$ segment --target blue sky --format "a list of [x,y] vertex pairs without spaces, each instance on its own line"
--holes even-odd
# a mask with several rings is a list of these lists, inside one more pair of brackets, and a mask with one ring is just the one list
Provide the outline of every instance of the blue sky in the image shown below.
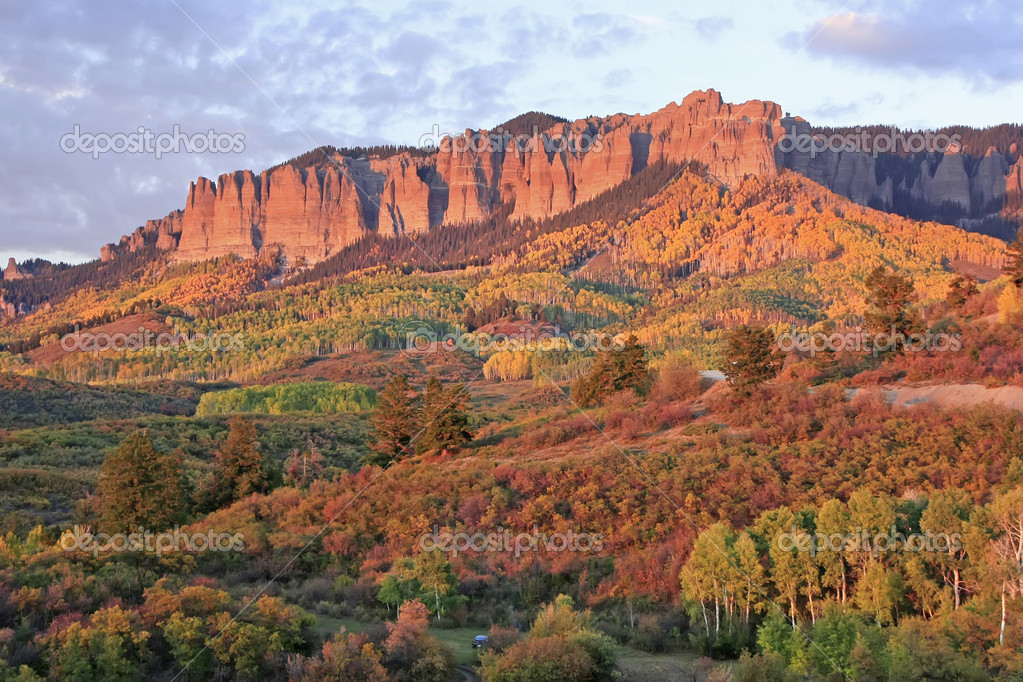
[[[1023,4],[1013,0],[970,1],[794,0],[779,2],[604,1],[507,3],[391,1],[286,4],[281,2],[213,3],[186,0],[0,3],[0,150],[0,258],[38,256],[77,262],[97,258],[99,246],[183,205],[190,180],[243,168],[261,169],[322,144],[416,143],[436,125],[443,132],[493,126],[523,111],[537,109],[575,119],[589,114],[648,113],[697,89],[716,88],[731,102],[765,98],[820,125],[882,123],[924,128],[956,123],[983,125],[1020,121],[1023,114]],[[61,151],[60,140],[76,126],[90,133],[132,133],[141,126],[153,132],[244,134],[244,150],[224,153],[104,154],[99,157]]]

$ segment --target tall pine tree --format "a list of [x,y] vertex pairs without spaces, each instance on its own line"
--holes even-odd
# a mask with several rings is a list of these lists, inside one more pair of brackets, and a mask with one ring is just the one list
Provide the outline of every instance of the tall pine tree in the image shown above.
[[219,508],[255,493],[266,493],[271,487],[271,474],[267,465],[259,451],[255,427],[249,420],[237,416],[231,423],[228,436],[222,447],[216,453],[214,464],[214,475],[211,487],[213,508]]
[[923,330],[923,322],[911,306],[916,299],[912,280],[895,272],[890,272],[883,266],[879,266],[869,274],[866,280],[868,310],[865,319],[868,329],[877,335],[895,335],[889,348],[880,347],[880,351],[901,351],[910,336]]
[[723,370],[730,386],[740,393],[747,394],[755,387],[777,376],[781,369],[781,361],[775,352],[773,339],[767,329],[745,325],[740,325],[729,330],[726,335],[725,365]]
[[431,377],[423,396],[423,408],[421,417],[423,433],[417,440],[417,449],[419,453],[455,448],[469,441],[472,437],[469,409],[470,398],[465,386],[460,383],[443,389],[437,377]]
[[99,480],[98,518],[100,530],[109,533],[134,532],[141,526],[148,530],[161,531],[167,529],[178,519],[182,506],[182,473],[180,460],[175,454],[158,452],[144,432],[139,431],[129,436],[104,459]]
[[587,374],[576,380],[571,387],[571,398],[581,407],[587,407],[597,404],[616,392],[631,389],[639,395],[645,395],[649,390],[652,382],[649,370],[646,349],[640,344],[634,335],[630,335],[622,348],[598,353]]
[[385,386],[379,395],[377,405],[371,418],[374,434],[374,441],[369,444],[374,453],[368,460],[373,463],[385,464],[393,460],[407,457],[412,454],[412,441],[420,431],[417,405],[418,399],[415,392],[404,375],[395,375]]

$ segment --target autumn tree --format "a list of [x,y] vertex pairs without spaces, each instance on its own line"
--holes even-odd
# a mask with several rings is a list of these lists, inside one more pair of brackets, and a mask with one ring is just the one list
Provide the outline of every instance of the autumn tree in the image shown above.
[[[818,562],[822,570],[821,582],[823,587],[834,591],[835,600],[845,604],[848,594],[849,570],[845,555],[845,540],[838,551],[827,551],[819,553]],[[851,537],[852,531],[848,510],[840,500],[828,499],[820,508],[815,519],[817,533],[829,539],[829,550],[832,538]]]
[[969,568],[969,559],[963,541],[973,509],[972,501],[968,493],[959,489],[946,489],[937,492],[932,496],[920,519],[920,529],[940,540],[937,547],[944,547],[945,551],[926,552],[926,562],[937,570],[945,582],[953,591],[953,609],[960,609],[964,587],[963,573]]
[[726,335],[725,364],[723,371],[727,378],[729,385],[741,393],[748,394],[752,389],[777,376],[781,369],[781,361],[776,353],[774,340],[767,329],[745,325],[740,325],[729,330]]
[[389,380],[380,395],[371,419],[374,433],[374,442],[370,445],[375,455],[369,459],[375,463],[384,464],[396,459],[406,458],[412,454],[411,444],[420,432],[418,413],[418,398],[404,375],[396,375]]
[[[701,615],[708,643],[721,630],[722,610],[728,615],[731,611],[735,593],[730,588],[737,570],[734,554],[735,533],[727,523],[718,522],[703,531],[695,541],[689,557],[680,574],[680,581],[684,597],[690,605],[694,619]],[[713,608],[713,630],[709,609]]]
[[171,526],[178,517],[182,507],[182,473],[180,459],[176,455],[157,451],[145,433],[138,431],[129,436],[104,459],[99,479],[99,525],[107,533],[134,531],[140,526],[153,530],[162,530]]
[[311,660],[306,664],[301,677],[302,682],[346,682],[350,680],[364,680],[368,682],[386,682],[390,679],[386,669],[381,662],[383,654],[377,646],[370,641],[368,635],[361,633],[349,633],[343,628],[322,646],[321,658]]
[[1001,614],[999,630],[999,643],[1003,643],[1006,629],[1007,598],[1015,599],[1023,594],[1023,487],[1015,487],[996,497],[989,506],[989,512],[995,535],[990,546],[991,561],[993,572],[997,577],[1000,584],[1000,600]]
[[319,477],[323,472],[323,457],[315,446],[310,440],[308,449],[302,451],[294,450],[286,470],[286,481],[298,487],[308,487],[312,481]]
[[427,605],[428,609],[439,618],[446,612],[465,602],[466,598],[457,592],[458,581],[450,565],[441,552],[425,552],[416,556],[397,559],[392,565],[391,570],[383,576],[379,584],[378,600],[389,607],[394,606],[400,608],[406,602],[416,600]]
[[387,624],[389,634],[383,644],[384,656],[383,662],[392,675],[392,679],[427,680],[441,682],[450,678],[454,670],[453,652],[428,633],[429,617],[429,610],[420,600],[412,600],[403,604],[399,610],[396,622]]
[[99,682],[108,680],[125,681],[140,679],[140,672],[149,655],[149,641],[151,633],[144,629],[137,612],[124,609],[118,604],[97,611],[85,622],[74,622],[54,634],[48,643],[53,654],[53,679]]
[[558,595],[554,602],[545,605],[538,615],[525,639],[510,646],[502,652],[490,652],[481,655],[483,678],[491,682],[516,682],[522,680],[576,680],[580,682],[609,679],[617,658],[616,646],[610,639],[593,628],[591,616],[588,612],[578,612],[572,599],[566,595]]

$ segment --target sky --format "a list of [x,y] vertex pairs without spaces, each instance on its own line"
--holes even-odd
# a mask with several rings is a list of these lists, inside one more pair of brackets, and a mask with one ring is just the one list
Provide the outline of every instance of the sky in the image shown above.
[[[523,111],[538,110],[574,119],[590,115],[649,113],[698,89],[715,88],[731,103],[763,98],[820,125],[894,124],[910,128],[931,128],[954,123],[982,126],[1023,120],[1023,4],[1016,0],[789,0],[785,1],[597,0],[514,4],[461,1],[288,2],[256,0],[240,3],[181,0],[0,1],[0,259],[39,257],[76,263],[98,258],[100,246],[184,205],[190,181],[240,169],[261,170],[321,145],[419,144],[433,134],[493,127]],[[130,149],[97,153],[104,141],[132,134],[159,136],[174,150],[159,155]]]

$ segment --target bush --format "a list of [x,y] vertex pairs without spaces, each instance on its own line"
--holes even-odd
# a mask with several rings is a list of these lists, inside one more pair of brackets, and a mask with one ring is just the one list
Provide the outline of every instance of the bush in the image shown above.
[[503,655],[485,654],[481,655],[482,677],[489,682],[587,682],[594,679],[595,670],[594,663],[583,646],[565,636],[554,636],[527,640],[513,645]]
[[662,367],[657,380],[652,389],[652,396],[655,401],[678,402],[699,397],[703,392],[703,380],[698,370],[690,365],[672,361]]
[[787,670],[785,659],[781,655],[771,654],[757,654],[752,656],[748,650],[743,651],[739,659],[732,668],[730,680],[734,682],[760,682],[764,680],[776,680],[780,682],[796,679],[796,675]]

